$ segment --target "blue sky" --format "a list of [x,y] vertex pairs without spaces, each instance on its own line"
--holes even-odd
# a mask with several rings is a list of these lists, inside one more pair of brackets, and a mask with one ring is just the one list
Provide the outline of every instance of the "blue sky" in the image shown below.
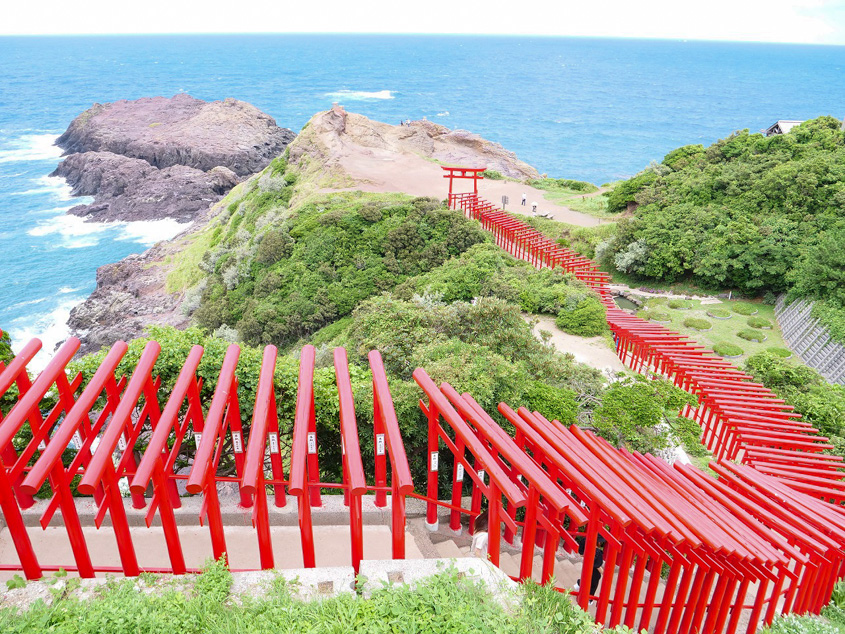
[[0,34],[243,33],[257,32],[448,33],[535,35],[556,35],[790,42],[845,45],[845,0],[713,0],[693,2],[686,0],[525,0],[486,0],[482,3],[429,0],[423,3],[398,0],[322,0],[318,3],[278,0],[253,0],[243,3],[185,0],[147,0],[119,3],[109,0],[87,0],[81,3],[52,0],[36,2],[11,2],[4,5]]

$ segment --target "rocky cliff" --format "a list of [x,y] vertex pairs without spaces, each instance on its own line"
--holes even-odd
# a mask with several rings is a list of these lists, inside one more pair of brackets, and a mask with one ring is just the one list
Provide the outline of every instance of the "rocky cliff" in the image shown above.
[[296,137],[292,131],[278,127],[272,118],[246,103],[232,99],[207,103],[181,93],[171,98],[158,97],[95,105],[77,117],[57,142],[69,155],[52,175],[65,177],[77,195],[94,196],[94,203],[75,207],[69,212],[96,221],[130,221],[172,218],[185,222],[194,220],[197,214],[217,201],[243,177],[261,170]]

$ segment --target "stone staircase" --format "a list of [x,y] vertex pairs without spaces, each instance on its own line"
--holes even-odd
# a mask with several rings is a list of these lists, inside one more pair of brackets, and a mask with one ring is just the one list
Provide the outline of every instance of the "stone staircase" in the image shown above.
[[[417,526],[409,526],[420,550],[426,558],[431,557],[457,559],[471,557],[470,548],[472,539],[464,527],[458,535],[441,521],[437,531],[421,533]],[[577,554],[567,553],[560,547],[556,556],[554,583],[557,588],[573,589],[577,581],[581,576],[583,557]],[[521,558],[521,546],[517,537],[512,546],[502,539],[499,568],[509,577],[518,577]],[[543,561],[541,548],[536,548],[532,573],[532,578],[539,583],[541,579]],[[648,589],[650,574],[647,570],[644,575],[639,595],[639,602],[644,602]],[[656,593],[656,601],[661,602],[666,584],[661,578]],[[633,579],[633,567],[627,578],[625,597],[627,603]],[[611,587],[611,600],[615,594],[620,578],[617,574]],[[639,625],[642,609],[638,609],[634,623],[635,627]],[[651,620],[652,626],[656,621],[658,609],[654,609]],[[595,617],[596,609],[595,603],[588,608],[591,615]],[[607,615],[609,618],[610,610],[609,606]],[[623,607],[623,619],[626,611]],[[421,528],[423,523],[419,520]]]

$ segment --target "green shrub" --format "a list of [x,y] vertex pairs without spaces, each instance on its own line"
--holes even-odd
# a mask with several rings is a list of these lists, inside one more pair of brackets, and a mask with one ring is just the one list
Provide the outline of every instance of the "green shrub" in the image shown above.
[[587,182],[568,179],[545,178],[543,179],[532,179],[528,181],[529,185],[536,188],[546,190],[565,190],[571,192],[583,194],[598,191],[598,189],[594,184]]
[[736,313],[741,315],[748,316],[756,314],[758,310],[755,306],[745,303],[741,303],[737,302],[739,303],[734,303],[731,307],[732,311]]
[[575,424],[578,408],[575,398],[576,394],[573,390],[566,388],[556,388],[540,381],[534,381],[525,394],[527,401],[525,405],[532,411],[537,411],[549,420],[557,420],[566,425]]
[[597,298],[591,297],[582,300],[571,310],[564,309],[559,312],[555,322],[558,327],[571,334],[586,337],[598,336],[607,331],[606,309]]
[[726,342],[720,342],[715,345],[713,350],[717,355],[725,357],[736,357],[741,356],[744,352],[740,347],[734,344]]
[[639,375],[615,382],[603,393],[601,405],[594,410],[592,420],[593,427],[614,445],[636,451],[649,451],[664,449],[669,446],[669,439],[664,434],[666,424],[673,428],[678,424],[677,412],[687,403],[694,403],[694,397],[663,379],[653,379]]
[[503,180],[505,177],[499,172],[495,170],[489,169],[485,169],[481,174],[481,176],[487,179],[492,180]]
[[747,324],[752,328],[761,329],[772,329],[772,323],[767,319],[760,317],[751,317],[747,320]]
[[648,310],[650,311],[645,311],[647,318],[653,321],[660,322],[667,322],[671,321],[671,317],[668,312]]
[[713,308],[709,308],[705,311],[707,315],[715,319],[719,319],[723,320],[731,318],[731,314],[728,310],[722,309]]
[[692,303],[688,300],[676,299],[670,299],[668,303],[669,308],[680,310],[687,310],[692,307]]
[[778,357],[785,359],[789,358],[793,355],[792,351],[786,348],[778,347],[769,347],[766,351]]
[[[235,216],[228,221],[224,238],[206,257],[210,274],[198,308],[193,314],[197,323],[212,332],[224,324],[237,330],[247,345],[272,344],[285,348],[349,313],[364,299],[391,290],[408,279],[433,270],[470,247],[489,239],[476,222],[464,218],[460,213],[444,209],[438,200],[397,195],[344,192],[313,199],[291,211],[278,212],[276,194],[255,192],[245,195]],[[273,227],[262,235],[244,228],[268,225]],[[235,221],[243,228],[235,230]],[[566,286],[560,275],[557,281]]]
[[702,331],[706,331],[712,329],[712,323],[704,319],[696,318],[689,318],[683,321],[684,326],[698,330]]
[[620,213],[626,211],[628,204],[636,201],[636,196],[643,190],[647,188],[658,179],[657,173],[652,170],[646,170],[629,180],[619,183],[611,190],[607,196],[608,200],[607,205],[609,213]]
[[744,329],[736,333],[737,336],[745,340],[760,343],[766,340],[766,335],[756,330],[748,329]]

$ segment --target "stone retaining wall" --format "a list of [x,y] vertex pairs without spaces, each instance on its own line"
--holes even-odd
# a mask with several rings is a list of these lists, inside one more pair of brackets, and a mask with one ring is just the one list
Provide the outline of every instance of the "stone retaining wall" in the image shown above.
[[815,369],[828,381],[832,383],[845,384],[845,347],[832,339],[830,334],[818,319],[811,317],[813,302],[799,300],[787,304],[783,295],[778,298],[774,311],[786,345],[809,366]]

